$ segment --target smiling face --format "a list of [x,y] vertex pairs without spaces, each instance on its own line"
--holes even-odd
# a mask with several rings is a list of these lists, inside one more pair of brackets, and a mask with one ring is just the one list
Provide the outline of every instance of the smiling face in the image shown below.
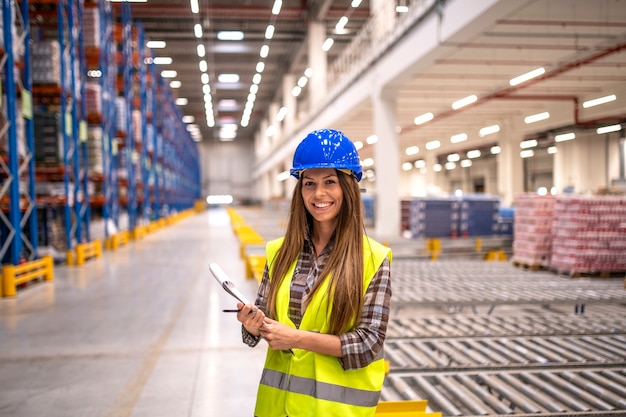
[[315,168],[313,169],[308,169],[302,173],[302,197],[307,210],[317,223],[332,225],[334,227],[343,202],[343,191],[340,185],[337,172],[331,168]]

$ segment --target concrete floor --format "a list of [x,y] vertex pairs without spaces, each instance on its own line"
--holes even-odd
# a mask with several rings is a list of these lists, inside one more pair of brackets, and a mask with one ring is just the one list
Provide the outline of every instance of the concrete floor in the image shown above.
[[239,256],[239,245],[224,210],[210,210],[182,220],[115,251],[105,251],[101,258],[91,260],[81,267],[56,266],[54,283],[39,282],[19,291],[17,297],[0,299],[0,415],[15,417],[155,417],[210,416],[231,417],[252,416],[257,386],[265,354],[264,343],[253,349],[241,344],[240,326],[232,313],[222,313],[222,308],[235,308],[233,300],[216,284],[207,267],[210,262],[218,262],[243,292],[254,298],[257,282],[245,279],[243,263]]

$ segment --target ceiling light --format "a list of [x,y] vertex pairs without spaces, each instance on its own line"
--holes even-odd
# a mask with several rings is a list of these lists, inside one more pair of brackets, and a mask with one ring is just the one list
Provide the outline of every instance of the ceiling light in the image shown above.
[[275,29],[274,25],[268,25],[265,32],[265,39],[269,40],[273,37]]
[[479,135],[482,137],[486,136],[490,134],[496,133],[500,131],[500,126],[496,124],[497,125],[493,125],[485,127],[481,129],[480,128]]
[[202,26],[198,23],[194,25],[194,33],[196,38],[202,38],[203,33],[202,28]]
[[457,153],[452,153],[454,154],[449,154],[447,157],[447,161],[450,162],[456,162],[460,160],[460,155]]
[[310,68],[308,68],[304,71],[304,75],[308,77],[309,78],[311,78],[313,74],[313,72],[312,68],[308,67]]
[[331,38],[327,38],[324,42],[322,46],[322,50],[325,52],[328,52],[332,47],[334,43],[334,40]]
[[292,94],[294,97],[298,97],[301,93],[302,92],[302,88],[298,86],[295,86],[292,90]]
[[538,144],[537,140],[533,139],[531,140],[527,140],[520,142],[520,148],[525,149],[529,148],[536,147]]
[[206,52],[205,48],[203,44],[198,44],[197,47],[197,56],[201,58],[205,56]]
[[463,159],[460,163],[461,167],[465,167],[464,168],[472,166],[472,161],[468,159],[464,160]]
[[467,152],[467,158],[468,158],[472,159],[477,158],[481,156],[481,151],[479,150],[471,150]]
[[616,100],[616,95],[610,95],[602,97],[599,98],[586,101],[582,104],[583,108],[587,108],[607,103]]
[[477,96],[475,95],[471,95],[456,101],[452,104],[452,108],[455,110],[464,107],[477,101]]
[[175,104],[180,106],[184,106],[184,105],[188,104],[188,99],[186,98],[181,98],[183,97],[179,98],[178,97],[175,101]]
[[268,126],[265,132],[266,137],[273,137],[276,131],[276,127],[273,125],[269,125],[271,126]]
[[218,81],[222,83],[235,83],[239,82],[240,78],[241,77],[237,74],[219,74],[218,77]]
[[622,130],[620,129],[622,128],[620,124],[615,124],[617,125],[612,125],[601,127],[596,130],[597,134],[602,134],[614,132]]
[[256,70],[258,73],[262,73],[263,72],[265,67],[265,63],[261,61],[259,61],[256,66]]
[[403,171],[409,171],[413,168],[413,164],[410,162],[406,162],[402,163],[401,167]]
[[438,149],[441,145],[440,141],[436,140],[432,141],[430,141],[425,144],[425,148],[428,150],[431,150]]
[[417,146],[411,146],[405,149],[405,154],[409,156],[419,153],[419,147]]
[[442,168],[441,164],[436,163],[438,164],[433,165],[433,171],[438,172],[439,172],[443,169]]
[[290,178],[291,175],[290,172],[286,170],[287,171],[282,171],[281,173],[277,174],[276,179],[277,181],[281,182],[285,181]]
[[302,88],[304,88],[305,87],[308,81],[308,78],[304,76],[302,76],[302,78],[301,76],[296,84]]
[[339,20],[335,27],[335,31],[338,33],[343,33],[346,25],[348,22],[349,21],[348,17],[344,16],[342,16]]
[[195,121],[195,117],[191,115],[186,115],[182,117],[182,122],[185,123],[193,123]]
[[447,162],[444,166],[446,170],[452,170],[456,168],[456,163],[454,162]]
[[357,150],[357,151],[363,148],[363,142],[361,141],[356,141],[355,140],[354,145]]
[[490,149],[490,153],[494,155],[498,154],[502,151],[501,150],[500,146],[492,146]]
[[359,7],[360,3],[361,5],[362,0],[352,0],[351,5],[351,7],[355,8]]
[[174,70],[165,70],[161,72],[161,76],[164,78],[174,78],[177,76],[177,72]]
[[162,49],[166,47],[166,42],[164,41],[148,41],[145,46],[151,49]]
[[414,118],[414,124],[416,125],[420,125],[429,121],[433,119],[434,118],[434,114],[432,112],[428,112]]
[[201,76],[201,81],[204,85],[208,85],[209,83],[209,77],[208,73],[202,73]]
[[457,134],[450,137],[450,142],[453,143],[459,143],[467,140],[468,139],[468,135],[465,133],[459,133],[461,134]]
[[240,41],[244,39],[244,32],[240,31],[219,31],[217,34],[217,38],[218,40],[227,41]]
[[535,69],[526,73],[516,77],[510,80],[509,83],[511,86],[515,86],[527,81],[531,79],[539,76],[545,73],[545,69],[541,67],[536,69]]
[[576,137],[575,134],[576,133],[571,132],[570,133],[566,133],[557,135],[554,137],[554,141],[556,142],[560,142],[574,139]]
[[371,145],[377,143],[379,139],[376,135],[371,135],[366,138],[366,143]]
[[281,107],[276,116],[277,121],[279,121],[279,122],[283,121],[288,113],[288,108],[284,106],[282,107]]
[[199,63],[199,68],[202,73],[207,72],[208,68],[207,62],[204,60],[200,60]]
[[425,160],[418,160],[414,162],[415,169],[416,168],[421,169],[426,167],[426,164]]
[[367,158],[363,160],[362,165],[365,167],[370,167],[374,165],[374,159],[372,158]]
[[252,82],[256,85],[260,84],[262,77],[262,75],[258,73],[257,73],[253,76]]
[[534,155],[534,151],[531,149],[527,149],[520,152],[520,157],[522,158],[526,158],[533,157]]
[[278,15],[280,12],[282,5],[282,0],[275,0],[275,1],[272,8],[272,14],[274,15]]
[[396,6],[396,12],[399,13],[407,13],[409,10],[408,6],[404,5],[405,6],[398,5],[400,6]]
[[260,55],[262,58],[266,58],[269,54],[269,46],[267,45],[263,45],[260,50]]
[[539,121],[547,119],[551,116],[548,112],[543,112],[525,117],[524,121],[526,124],[530,124]]
[[550,154],[556,154],[557,152],[557,147],[555,146],[551,146],[547,148],[547,153]]
[[190,0],[190,5],[192,13],[197,14],[199,13],[199,9],[198,0]]

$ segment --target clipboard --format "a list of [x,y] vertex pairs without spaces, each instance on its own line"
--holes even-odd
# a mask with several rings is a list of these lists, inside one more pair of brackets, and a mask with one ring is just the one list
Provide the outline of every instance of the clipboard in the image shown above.
[[229,279],[227,275],[219,265],[215,263],[209,264],[209,268],[211,272],[214,277],[226,292],[236,299],[244,304],[250,304],[250,302],[235,286]]

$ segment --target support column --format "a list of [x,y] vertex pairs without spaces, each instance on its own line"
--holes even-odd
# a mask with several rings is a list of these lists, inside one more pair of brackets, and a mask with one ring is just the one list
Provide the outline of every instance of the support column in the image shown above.
[[524,191],[524,177],[523,162],[520,156],[520,149],[519,144],[522,139],[522,127],[510,121],[506,121],[502,126],[499,144],[501,151],[497,158],[498,184],[498,193],[502,200],[503,205],[507,206],[511,204],[515,196]]
[[380,38],[393,29],[396,20],[395,1],[383,0],[371,0],[371,6],[370,8],[372,17],[375,21],[376,33],[377,38]]
[[374,114],[374,133],[379,139],[375,145],[374,158],[376,171],[375,224],[376,238],[381,241],[392,240],[400,236],[401,221],[399,186],[400,162],[398,138],[395,128],[396,124],[396,96],[395,91],[379,89],[377,93],[372,97]]
[[309,24],[308,39],[308,58],[309,66],[314,73],[309,81],[309,110],[314,111],[317,105],[323,101],[327,91],[327,59],[326,52],[322,51],[322,46],[326,38],[326,27],[324,22],[312,22]]

